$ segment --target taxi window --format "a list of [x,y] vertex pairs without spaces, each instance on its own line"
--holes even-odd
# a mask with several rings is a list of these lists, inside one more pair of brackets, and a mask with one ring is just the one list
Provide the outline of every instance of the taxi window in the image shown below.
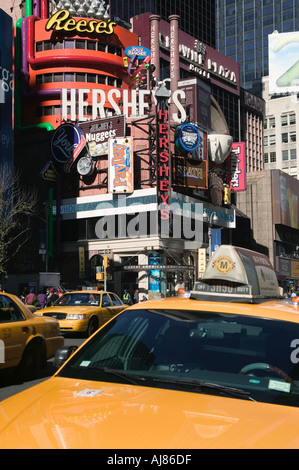
[[1,295],[0,298],[0,323],[7,322],[21,321],[25,320],[25,318],[22,312],[11,298]]
[[103,294],[102,297],[102,305],[103,307],[107,307],[111,306],[111,301],[108,295],[109,294]]
[[110,294],[110,295],[112,302],[114,306],[119,306],[121,305],[121,301],[120,300],[115,294],[111,293]]

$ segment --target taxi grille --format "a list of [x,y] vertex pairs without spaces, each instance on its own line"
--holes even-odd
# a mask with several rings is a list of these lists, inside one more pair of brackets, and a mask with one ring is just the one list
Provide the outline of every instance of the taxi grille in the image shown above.
[[44,313],[43,316],[45,316],[55,318],[59,320],[62,320],[66,318],[67,314],[65,313],[54,312],[50,312],[48,313]]

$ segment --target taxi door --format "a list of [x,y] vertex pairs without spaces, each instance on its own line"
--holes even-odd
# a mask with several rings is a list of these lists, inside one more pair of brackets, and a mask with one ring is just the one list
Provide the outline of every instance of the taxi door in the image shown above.
[[[1,344],[0,342],[1,349],[0,364],[0,368],[14,367],[19,363],[23,353],[28,335],[30,331],[31,326],[15,303],[8,297],[0,295],[0,336]],[[4,346],[4,352],[2,351]]]
[[113,304],[108,294],[109,293],[103,293],[102,296],[102,310],[101,319],[103,322],[103,324],[107,322],[109,320],[117,313],[116,309]]

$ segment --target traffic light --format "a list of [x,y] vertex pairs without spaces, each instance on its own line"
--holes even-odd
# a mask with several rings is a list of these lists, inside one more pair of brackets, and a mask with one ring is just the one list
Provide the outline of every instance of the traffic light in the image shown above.
[[104,264],[104,269],[107,269],[109,266],[109,258],[106,254],[103,258],[104,260],[103,266]]
[[104,272],[97,272],[96,275],[96,279],[100,281],[103,281],[104,279]]

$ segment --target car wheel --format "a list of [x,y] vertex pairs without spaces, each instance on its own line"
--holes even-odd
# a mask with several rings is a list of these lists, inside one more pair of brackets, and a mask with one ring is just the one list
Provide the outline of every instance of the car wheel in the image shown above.
[[36,377],[40,368],[42,364],[42,348],[37,344],[29,344],[26,348],[24,352],[20,363],[17,369],[17,373],[21,380],[26,381],[32,379]]
[[87,335],[90,336],[96,331],[99,327],[98,319],[96,317],[92,317],[89,322],[87,331]]

